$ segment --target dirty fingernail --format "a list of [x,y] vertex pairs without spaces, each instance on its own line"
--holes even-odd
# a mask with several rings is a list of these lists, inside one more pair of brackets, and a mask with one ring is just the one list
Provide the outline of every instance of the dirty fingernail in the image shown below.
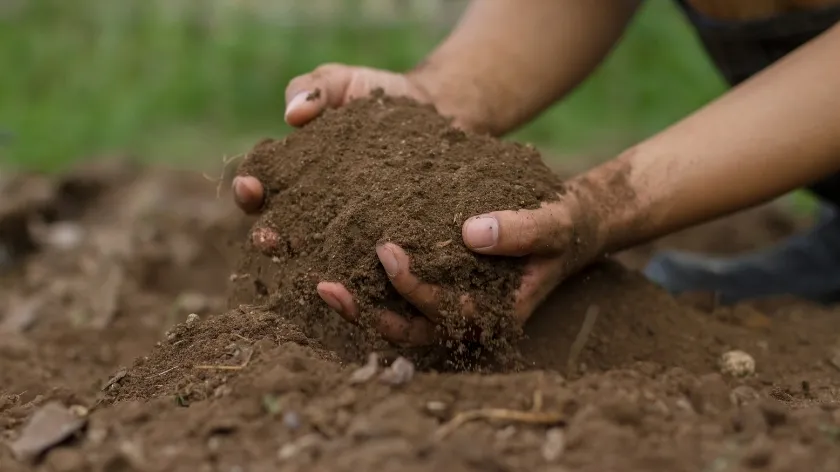
[[395,277],[399,271],[399,264],[394,254],[387,246],[381,245],[382,246],[377,246],[376,251],[379,259],[389,277]]
[[484,216],[478,216],[470,219],[465,223],[463,234],[464,243],[468,246],[475,249],[481,249],[491,247],[497,244],[499,231],[498,221],[494,217]]
[[235,201],[241,207],[247,211],[256,211],[262,206],[263,194],[262,186],[259,181],[252,177],[237,176],[233,179],[232,188]]
[[309,96],[309,92],[303,91],[294,96],[290,102],[287,105],[285,113],[285,118],[296,108],[306,101],[308,96]]

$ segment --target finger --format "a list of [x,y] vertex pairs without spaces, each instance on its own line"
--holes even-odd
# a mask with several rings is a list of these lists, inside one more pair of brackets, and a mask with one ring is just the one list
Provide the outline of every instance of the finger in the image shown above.
[[388,341],[392,343],[406,346],[417,347],[428,345],[434,343],[438,338],[435,326],[428,318],[420,316],[408,318],[387,310],[385,310],[381,313],[377,328],[378,332]]
[[514,316],[520,322],[524,323],[534,311],[546,298],[562,279],[565,273],[565,262],[558,258],[531,258],[522,276],[520,285],[515,294],[515,307]]
[[322,282],[317,285],[316,289],[319,295],[326,304],[340,315],[346,320],[354,324],[358,323],[359,315],[360,312],[351,294],[342,284],[333,282]]
[[[420,346],[432,343],[436,339],[434,325],[427,319],[423,317],[406,318],[388,310],[382,310],[378,318],[376,329],[384,339],[392,343],[413,346]],[[317,287],[317,292],[324,302],[347,321],[355,324],[359,323],[360,312],[350,293],[342,284],[331,282],[320,282]]]
[[564,207],[559,203],[552,203],[535,210],[501,211],[493,212],[473,217],[467,220],[462,227],[462,237],[464,242],[472,251],[483,254],[518,256],[533,254],[556,254],[566,250],[571,239],[570,224]]
[[234,200],[241,210],[247,214],[252,214],[257,213],[261,210],[264,203],[265,195],[264,188],[260,181],[254,177],[250,176],[238,176],[233,179],[232,188]]
[[376,252],[394,288],[408,301],[422,313],[432,321],[438,321],[443,317],[454,314],[445,312],[445,304],[454,302],[458,305],[458,314],[465,317],[473,317],[476,310],[471,298],[466,294],[459,296],[437,285],[423,282],[411,273],[409,257],[401,248],[390,242],[376,247]]
[[300,127],[318,116],[328,107],[334,108],[342,105],[348,87],[353,77],[353,71],[351,67],[339,64],[326,64],[320,66],[310,73],[292,79],[288,85],[285,94],[286,103],[285,120],[291,126]]

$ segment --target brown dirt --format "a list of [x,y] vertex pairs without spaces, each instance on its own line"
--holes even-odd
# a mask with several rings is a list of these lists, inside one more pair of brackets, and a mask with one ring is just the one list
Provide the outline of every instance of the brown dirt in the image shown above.
[[[377,243],[394,242],[411,255],[412,272],[424,280],[438,281],[444,298],[440,311],[445,321],[440,324],[448,338],[459,338],[467,327],[460,313],[461,295],[470,293],[476,315],[470,323],[480,329],[479,344],[497,350],[519,331],[512,320],[514,297],[526,259],[483,256],[468,250],[461,240],[461,227],[466,218],[489,211],[539,207],[541,201],[556,200],[563,187],[555,174],[544,164],[535,148],[457,131],[431,108],[377,94],[371,99],[357,100],[339,110],[329,110],[320,119],[282,140],[265,140],[246,156],[240,173],[257,177],[266,185],[268,197],[256,231],[260,235],[240,273],[257,274],[273,303],[300,314],[309,335],[321,337],[325,329],[339,335],[348,332],[348,324],[330,312],[314,291],[313,281],[340,281],[353,293],[362,312],[362,325],[372,333],[380,310],[387,308],[414,316],[422,316],[392,288],[374,250]],[[358,334],[337,348],[346,360],[361,360],[367,353],[359,350]],[[268,255],[275,263],[268,269],[259,270]],[[254,293],[247,293],[241,301],[252,301]]]
[[[192,173],[138,168],[109,160],[60,177],[20,176],[0,181],[2,243],[22,244],[14,266],[4,261],[0,300],[0,457],[1,471],[208,471],[319,470],[670,471],[836,471],[840,465],[840,359],[836,325],[840,309],[791,300],[770,300],[733,307],[715,307],[699,299],[677,300],[646,282],[639,274],[616,263],[605,263],[579,274],[558,290],[528,325],[520,348],[530,370],[487,374],[419,370],[406,384],[390,385],[374,377],[363,383],[351,382],[359,365],[343,359],[346,353],[276,304],[257,299],[225,310],[225,289],[241,295],[249,289],[235,254],[255,220],[240,216],[228,199],[217,200],[215,186]],[[755,248],[795,231],[802,225],[771,205],[683,233],[617,257],[631,267],[639,267],[654,247],[677,247],[722,252]],[[15,459],[7,445],[15,444],[32,415],[53,400],[85,418],[85,427],[31,463]],[[718,358],[729,349],[744,350],[755,358],[756,374],[740,378],[719,373]],[[582,347],[571,352],[586,320],[591,306],[598,312]],[[396,353],[382,350],[383,364],[390,364]],[[15,220],[26,214],[30,229]]]

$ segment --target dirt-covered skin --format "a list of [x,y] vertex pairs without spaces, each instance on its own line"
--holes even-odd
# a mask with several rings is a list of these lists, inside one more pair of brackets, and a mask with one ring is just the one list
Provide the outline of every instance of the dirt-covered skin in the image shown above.
[[[506,471],[836,471],[840,465],[840,372],[836,328],[840,309],[790,300],[770,300],[734,308],[674,299],[614,262],[595,266],[564,283],[526,327],[527,338],[520,346],[526,371],[488,374],[423,371],[399,386],[382,382],[378,372],[365,382],[353,383],[359,365],[346,363],[337,351],[275,306],[253,302],[225,310],[224,288],[239,277],[228,241],[245,241],[252,222],[216,196],[216,187],[197,174],[113,166],[50,179],[33,176],[0,183],[0,196],[25,207],[24,213],[46,220],[31,229],[38,249],[2,274],[0,329],[0,471],[357,471],[493,470]],[[671,237],[655,245],[719,251],[753,248],[794,231],[799,225],[771,206]],[[10,450],[32,416],[52,399],[87,419],[85,427],[32,463],[15,459]],[[742,378],[720,373],[718,358],[734,348],[755,358],[755,373]],[[619,256],[635,268],[649,255],[650,247]],[[397,356],[386,348],[379,351],[382,372]],[[593,326],[578,344],[588,314]],[[451,422],[464,413],[477,416],[461,424]],[[23,188],[34,194],[21,199]]]

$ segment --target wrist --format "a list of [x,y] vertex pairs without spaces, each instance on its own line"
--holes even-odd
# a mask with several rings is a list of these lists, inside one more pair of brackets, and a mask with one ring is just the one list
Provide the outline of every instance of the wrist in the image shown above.
[[567,192],[572,195],[578,210],[575,225],[580,235],[588,238],[589,250],[593,258],[600,258],[628,248],[644,241],[650,221],[645,217],[646,213],[643,196],[632,182],[631,175],[632,167],[630,162],[633,151],[628,151],[620,156],[570,180],[566,184]]
[[438,113],[452,119],[455,126],[470,131],[495,135],[503,134],[505,130],[500,131],[492,119],[491,109],[479,88],[475,86],[475,81],[467,72],[463,71],[463,63],[454,68],[448,65],[452,61],[441,61],[440,58],[430,57],[425,60],[404,74],[408,81],[434,106]]

